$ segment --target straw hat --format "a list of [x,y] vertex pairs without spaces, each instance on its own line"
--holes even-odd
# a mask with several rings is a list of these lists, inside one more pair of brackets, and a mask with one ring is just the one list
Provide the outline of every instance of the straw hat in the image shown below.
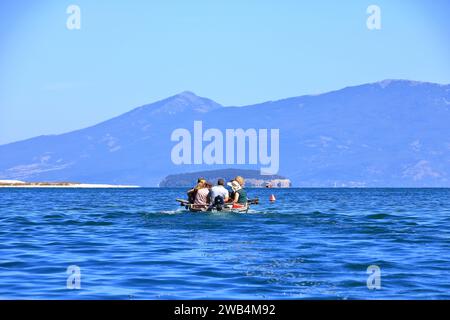
[[241,176],[236,176],[234,180],[238,182],[241,186],[243,186],[245,182],[244,178]]

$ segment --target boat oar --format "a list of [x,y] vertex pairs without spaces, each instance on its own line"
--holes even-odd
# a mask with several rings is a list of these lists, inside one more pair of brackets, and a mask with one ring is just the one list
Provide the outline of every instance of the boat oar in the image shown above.
[[177,202],[180,202],[180,205],[183,206],[190,205],[189,201],[184,199],[176,199]]

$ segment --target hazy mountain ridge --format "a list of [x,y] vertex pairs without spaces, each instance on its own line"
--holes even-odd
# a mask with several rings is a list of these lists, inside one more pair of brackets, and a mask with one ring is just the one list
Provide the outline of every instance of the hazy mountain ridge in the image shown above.
[[[225,168],[222,166],[176,166],[171,163],[170,152],[174,144],[170,139],[170,133],[177,128],[186,128],[192,130],[193,120],[202,120],[205,128],[280,128],[280,173],[289,177],[295,186],[450,186],[450,86],[430,83],[401,80],[386,80],[380,82],[351,87],[318,95],[308,95],[235,108],[225,107],[209,99],[198,97],[189,91],[151,104],[139,107],[119,116],[87,128],[55,136],[43,136],[0,146],[0,179],[15,179],[33,181],[80,181],[90,183],[111,183],[155,186],[167,175],[183,172]],[[257,166],[235,166],[255,170]]]

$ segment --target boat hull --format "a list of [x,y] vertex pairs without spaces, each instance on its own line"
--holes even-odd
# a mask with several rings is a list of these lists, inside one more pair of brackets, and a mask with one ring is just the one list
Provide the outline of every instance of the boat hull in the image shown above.
[[202,206],[190,205],[185,207],[191,212],[202,212],[206,213],[213,212],[223,212],[240,213],[244,213],[248,212],[250,206],[249,205],[238,208],[234,207],[231,205],[225,205],[220,211],[215,208],[210,209],[212,210],[208,210],[208,206]]

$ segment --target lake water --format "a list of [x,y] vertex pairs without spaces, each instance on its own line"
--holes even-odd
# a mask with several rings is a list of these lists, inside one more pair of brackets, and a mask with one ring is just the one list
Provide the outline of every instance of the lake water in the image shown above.
[[[261,205],[253,206],[248,214],[224,213],[203,214],[187,213],[173,200],[184,196],[184,189],[0,189],[0,299],[289,299],[450,299],[450,189],[249,189],[249,196],[261,198]],[[67,267],[77,265],[81,272],[79,290],[67,288]],[[369,290],[367,269],[371,264],[380,267],[380,289]],[[268,200],[272,192],[278,200],[272,204]]]

